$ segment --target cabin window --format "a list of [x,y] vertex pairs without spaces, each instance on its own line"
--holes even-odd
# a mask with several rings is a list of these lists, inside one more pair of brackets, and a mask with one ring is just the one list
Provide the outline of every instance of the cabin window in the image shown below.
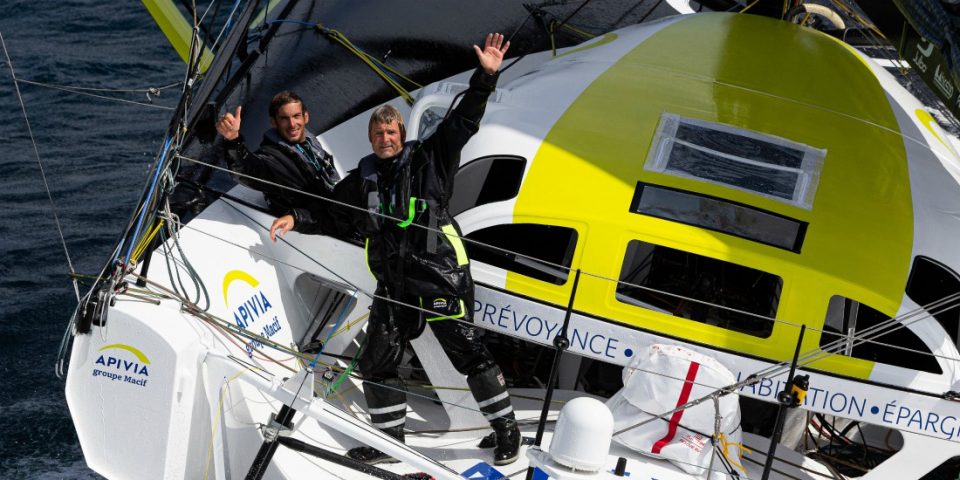
[[621,302],[762,338],[768,337],[772,332],[783,282],[779,276],[744,266],[675,249],[635,240],[629,243],[617,286],[616,297]]
[[809,210],[812,206],[826,151],[781,138],[722,124],[687,118],[665,113],[661,118],[645,167],[647,170],[714,183],[760,195]]
[[907,295],[917,304],[934,316],[948,334],[955,345],[960,345],[960,310],[956,297],[960,292],[960,276],[943,264],[928,257],[917,256],[914,261],[906,289]]
[[567,280],[577,240],[577,231],[571,228],[539,224],[503,224],[482,229],[466,235],[466,244],[469,258],[530,277],[558,285],[564,284]]
[[[822,350],[852,357],[905,368],[939,374],[942,370],[929,348],[917,335],[899,323],[876,329],[879,335],[869,335],[878,324],[888,321],[890,317],[864,304],[835,294],[830,300],[819,345]],[[870,336],[869,341],[862,341],[859,336]]]
[[646,215],[712,230],[799,253],[806,231],[807,223],[796,220],[750,206],[700,194],[639,182],[629,211],[636,213]]
[[462,166],[456,174],[454,192],[450,200],[449,207],[450,213],[455,216],[462,212],[481,205],[515,198],[519,191],[526,161],[523,157],[511,156],[490,156],[476,159]]

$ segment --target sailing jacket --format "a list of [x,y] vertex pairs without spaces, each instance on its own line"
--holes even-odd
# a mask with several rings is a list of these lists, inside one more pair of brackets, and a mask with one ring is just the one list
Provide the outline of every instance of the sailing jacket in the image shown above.
[[428,138],[421,141],[406,142],[400,154],[383,160],[372,154],[363,158],[337,189],[336,198],[354,198],[351,202],[367,209],[368,214],[354,220],[365,240],[368,265],[379,283],[394,298],[418,296],[424,308],[443,315],[432,319],[463,317],[472,306],[473,285],[460,229],[447,210],[460,160],[461,149],[478,130],[488,96],[495,90],[498,75],[489,75],[479,69],[470,78],[470,85],[459,104]]
[[[325,150],[308,130],[302,143],[292,145],[274,129],[270,129],[264,135],[259,149],[254,152],[248,151],[241,135],[233,141],[225,140],[225,147],[227,163],[231,171],[262,179],[329,199],[340,177],[333,163],[333,157]],[[330,205],[320,199],[243,177],[237,176],[238,181],[250,187],[263,192],[271,210],[280,215],[291,214],[295,220],[295,230],[302,233],[320,233],[328,229],[329,222],[325,213]]]

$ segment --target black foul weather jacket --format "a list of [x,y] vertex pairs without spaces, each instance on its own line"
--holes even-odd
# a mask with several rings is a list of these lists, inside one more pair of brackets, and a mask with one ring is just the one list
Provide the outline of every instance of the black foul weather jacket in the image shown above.
[[[304,141],[298,144],[291,144],[274,129],[270,129],[264,135],[259,149],[253,153],[247,149],[242,137],[224,143],[227,163],[231,171],[272,182],[301,191],[327,198],[331,197],[334,188],[340,177],[334,165],[332,155],[326,152],[311,133],[307,131]],[[336,233],[330,231],[331,223],[326,219],[330,204],[315,197],[243,177],[238,175],[237,180],[250,187],[263,192],[272,211],[279,215],[292,214],[295,220],[295,230],[302,233]]]
[[479,69],[470,78],[470,85],[459,104],[428,138],[418,141],[407,142],[399,155],[384,160],[372,154],[361,160],[358,169],[352,171],[337,189],[336,197],[357,199],[351,202],[367,209],[369,214],[355,221],[364,237],[369,267],[383,289],[394,298],[419,297],[423,308],[440,315],[428,315],[427,320],[463,317],[472,309],[473,285],[460,229],[447,209],[460,159],[461,149],[478,130],[488,96],[495,90],[498,75],[489,75]]

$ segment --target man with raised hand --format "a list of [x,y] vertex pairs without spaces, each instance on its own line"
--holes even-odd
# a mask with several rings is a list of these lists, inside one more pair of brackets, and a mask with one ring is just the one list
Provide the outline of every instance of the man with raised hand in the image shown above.
[[313,196],[301,194],[297,190],[329,199],[340,177],[332,157],[306,128],[309,118],[309,113],[301,98],[292,91],[283,91],[273,96],[269,108],[271,129],[264,133],[259,149],[252,151],[248,150],[240,133],[242,109],[239,105],[233,113],[226,113],[216,124],[217,131],[223,136],[228,167],[233,171],[256,179],[266,180],[294,189],[290,190],[238,175],[238,181],[264,193],[271,210],[281,215],[289,215],[296,220],[297,230],[303,233],[321,233],[330,222],[323,221],[328,207],[323,201]]
[[[474,287],[459,227],[447,210],[460,160],[461,149],[478,130],[489,95],[495,90],[499,69],[509,45],[500,34],[488,34],[483,48],[473,45],[480,64],[459,104],[428,138],[406,143],[404,120],[397,109],[387,104],[376,109],[369,120],[368,137],[373,151],[337,187],[335,196],[369,211],[353,220],[366,240],[367,262],[378,282],[367,328],[366,343],[358,365],[365,379],[364,392],[373,425],[403,442],[406,411],[406,390],[397,370],[407,341],[418,336],[428,322],[457,371],[466,376],[469,388],[495,433],[494,464],[503,466],[518,459],[521,437],[503,375],[479,337],[479,331],[472,323]],[[348,452],[349,457],[372,464],[394,460],[373,447],[357,447]],[[298,220],[287,216],[275,220],[270,234],[287,232]]]

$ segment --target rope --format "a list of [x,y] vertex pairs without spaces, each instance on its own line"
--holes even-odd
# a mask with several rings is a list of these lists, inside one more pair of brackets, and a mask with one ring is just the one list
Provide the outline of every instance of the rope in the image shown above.
[[157,234],[160,230],[164,223],[164,219],[160,219],[154,226],[147,235],[144,236],[134,250],[133,255],[133,260],[137,262],[142,255],[149,244]]
[[[745,380],[718,390],[713,394],[691,402],[672,411],[663,413],[659,417],[669,415],[676,411],[694,406],[715,395],[724,395],[747,385],[756,383],[761,378],[771,378],[783,372],[785,368],[789,368],[789,363],[781,362],[750,376]],[[858,336],[855,345],[869,341],[868,336],[877,336],[891,332],[883,331],[885,326],[887,330],[905,328],[915,321],[930,317],[928,315],[920,316],[916,314],[926,310],[923,306],[900,317],[895,317],[872,328],[864,330],[862,334]],[[846,344],[846,339],[842,339],[824,346],[818,351],[809,352],[802,357],[800,364],[805,365],[817,360],[823,355],[833,353]],[[945,305],[960,298],[959,293],[929,304],[926,308],[930,309]],[[246,250],[246,248],[197,229],[189,226],[185,228],[190,228],[207,235]],[[684,379],[642,369],[634,369],[680,381]],[[399,302],[393,302],[404,306],[428,312],[429,311]],[[644,423],[639,423],[618,433],[634,428]],[[918,316],[910,322],[904,321],[914,316]],[[381,298],[375,295],[367,294],[372,297]],[[252,253],[263,255],[258,252],[252,251]],[[293,267],[301,270],[306,271],[298,267]],[[388,301],[393,299],[383,298]],[[285,349],[279,349],[283,351],[289,351]]]
[[[199,309],[196,304],[179,294],[145,277],[135,275],[140,279],[164,293],[180,301],[186,313],[210,324],[217,328],[233,335],[238,335],[251,340],[255,340],[266,346],[289,355],[293,358],[304,360],[312,359],[312,357],[287,347],[246,329],[238,327],[231,322]],[[411,392],[406,392],[410,395],[432,401],[441,401],[432,397]],[[446,402],[453,406],[481,413],[480,410],[464,405]],[[374,382],[367,380],[363,380],[364,383],[374,384],[384,388],[390,389],[395,387]],[[291,371],[295,370],[267,356],[266,358]],[[322,365],[331,367],[335,366],[319,362]],[[253,349],[261,353],[260,349]]]
[[757,3],[761,0],[754,0],[753,2],[748,5],[738,12],[739,13],[745,13]]
[[[168,110],[174,110],[174,108],[170,107],[128,100],[85,92],[80,90],[98,90],[92,89],[63,86],[25,80],[19,80],[19,82],[36,86],[92,97],[122,103],[133,104],[146,107]],[[155,89],[148,89],[146,90],[105,90],[108,91],[116,91],[120,92],[127,91],[146,91],[148,100],[155,90],[159,95],[159,91]]]
[[217,432],[222,421],[224,401],[226,391],[229,384],[238,378],[248,370],[241,370],[228,379],[225,380],[218,390],[218,405],[217,409],[211,430],[210,439],[207,452],[203,478],[206,480],[208,477],[210,465],[213,459],[214,444]]
[[130,239],[127,251],[122,262],[123,265],[128,265],[132,257],[132,253],[140,233],[141,227],[145,224],[144,220],[147,215],[147,205],[151,205],[153,197],[157,190],[155,187],[162,174],[165,170],[167,155],[173,141],[173,137],[169,136],[165,140],[164,145],[156,161],[156,169],[150,184],[149,184],[146,198],[143,203],[143,207],[136,222],[132,237]]
[[[16,76],[13,64],[3,37],[2,32],[0,32],[0,45],[2,45],[18,99],[38,165],[45,190],[47,195],[57,231],[61,242],[71,276],[77,273],[72,262],[65,239],[54,199],[50,190],[38,149],[25,106],[19,87],[19,82]],[[79,286],[75,276],[72,280],[73,287],[78,304],[80,300]]]
[[[799,323],[754,313],[649,287],[589,272],[583,272],[583,274],[602,281],[615,282],[622,286],[631,287],[714,308],[796,328],[800,327]],[[364,209],[308,192],[303,191],[274,182],[238,172],[216,165],[186,157],[178,156],[182,159],[262,183],[297,193],[342,207],[367,213]],[[484,248],[509,254],[569,272],[570,267],[541,260],[534,257],[516,252],[461,236],[461,240]],[[946,359],[952,361],[957,361],[958,359],[932,353],[928,351],[911,350],[905,347],[887,344],[873,340],[864,340],[859,343],[868,342],[888,346],[893,348]],[[287,242],[294,249],[318,265],[332,273],[352,287],[357,288],[318,261]],[[382,299],[428,313],[431,312],[414,305],[409,305],[387,298]],[[901,319],[894,317],[878,325],[894,325]],[[438,230],[415,224],[413,226],[438,233],[443,233]],[[819,332],[824,332],[814,327],[808,326],[808,330]],[[362,292],[372,298],[373,294]],[[258,226],[265,227],[254,221]]]
[[87,87],[53,84],[23,79],[18,79],[20,83],[25,83],[38,86],[70,90],[127,93],[131,92],[148,93],[152,95],[158,95],[161,91],[182,85],[182,82],[177,82],[159,87],[135,88],[109,88]]
[[[675,410],[692,407],[694,402],[698,403],[705,399],[714,398],[720,395],[733,392],[741,384],[745,385],[756,382],[760,377],[752,376],[752,378],[734,385],[721,389],[716,390],[713,394],[681,407]],[[188,308],[187,311],[197,317],[206,320],[215,319],[219,322],[229,327],[228,332],[232,334],[238,334],[248,337],[260,337],[248,332],[234,331],[232,324],[207,313],[199,312],[194,311]],[[308,358],[299,353],[286,348],[279,345],[266,339],[260,338],[259,341],[272,348],[289,353],[302,359]],[[353,364],[345,370],[345,375],[341,375],[340,377],[330,390],[335,391],[348,376],[352,376]],[[938,303],[942,304],[952,300],[948,297],[946,297]],[[767,369],[769,375],[774,375],[775,369],[773,368]],[[408,394],[429,398],[424,395],[418,395],[412,392],[408,392]],[[469,408],[462,405],[453,404],[459,408]],[[913,312],[903,315],[903,318],[910,316]],[[665,376],[661,373],[655,372],[650,372],[658,375]],[[668,412],[661,415],[661,417],[673,413]],[[906,324],[897,326],[902,329]],[[380,385],[385,388],[391,388],[390,386]],[[918,308],[914,312],[918,312],[923,309]],[[179,298],[182,302],[186,299]],[[369,381],[365,383],[373,383]],[[932,305],[938,302],[929,304]],[[289,368],[284,365],[285,368]]]
[[399,83],[394,77],[404,81],[418,89],[424,86],[404,75],[395,69],[387,65],[383,61],[364,51],[351,42],[347,37],[337,30],[328,28],[317,22],[283,19],[278,19],[264,22],[261,29],[274,24],[293,24],[316,29],[332,41],[342,46],[357,57],[399,94],[409,104],[413,104],[414,100],[410,92]]
[[[658,419],[666,420],[667,416],[679,411],[696,406],[705,401],[713,398],[726,395],[746,386],[757,383],[760,379],[765,378],[769,379],[782,374],[791,368],[791,362],[780,362],[757,372],[749,376],[744,380],[719,388],[707,395],[690,401],[671,410],[652,417],[614,432],[614,436],[624,433]],[[882,322],[873,327],[867,329],[855,336],[854,346],[864,342],[869,338],[885,334],[906,327],[911,324],[904,320],[919,313],[925,311],[924,307],[920,307],[905,314],[899,319],[895,316],[886,322]],[[806,366],[829,354],[838,352],[841,347],[845,346],[846,340],[841,339],[815,350],[807,351],[798,358],[797,366]],[[960,297],[960,291],[939,301],[941,303],[955,300]],[[926,315],[913,320],[914,322],[931,316]],[[674,378],[664,375],[660,375],[669,378]]]
[[318,22],[314,25],[319,31],[335,42],[341,45],[359,58],[389,85],[395,89],[398,93],[409,104],[413,104],[414,100],[411,94],[398,82],[385,72],[388,72],[397,76],[411,85],[422,88],[421,85],[396,71],[371,55],[363,51],[357,47],[345,36],[340,32],[334,29],[330,29],[325,27]]

